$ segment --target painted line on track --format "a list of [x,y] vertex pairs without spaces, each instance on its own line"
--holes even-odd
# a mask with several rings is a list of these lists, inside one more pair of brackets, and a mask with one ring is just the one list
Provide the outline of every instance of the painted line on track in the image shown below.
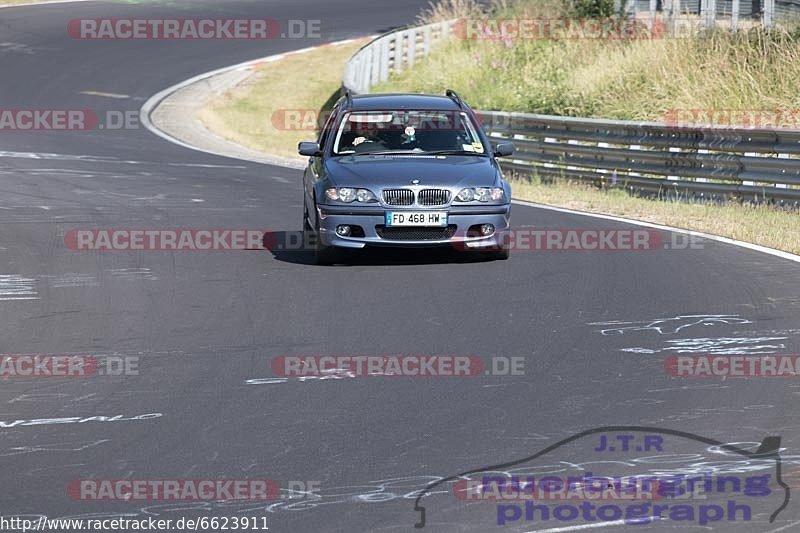
[[27,7],[40,6],[46,6],[52,4],[77,3],[82,3],[86,2],[99,1],[97,0],[44,0],[46,1],[24,3],[18,4],[0,4],[0,9],[5,8]]
[[587,212],[558,207],[522,200],[513,200],[512,203],[532,207],[570,214],[580,215],[625,223],[707,239],[733,245],[800,263],[800,256],[787,252],[722,236],[643,221],[612,215]]
[[[528,533],[558,533],[576,531],[622,525],[639,525],[637,524],[632,524],[628,521],[624,519],[594,524],[588,524],[560,527],[529,531]],[[645,517],[642,519],[658,519],[658,517]]]
[[[198,75],[167,88],[150,97],[143,105],[140,110],[140,123],[152,133],[168,141],[183,147],[208,154],[230,158],[241,159],[263,164],[263,162],[205,149],[191,145],[161,130],[152,123],[150,117],[160,103],[174,93],[186,87],[209,78],[236,70],[244,70],[254,68],[261,64],[278,61],[292,55],[307,53],[320,48],[345,45],[363,39],[373,38],[377,36],[367,36],[360,38],[353,38],[302,49],[254,59]],[[285,165],[278,164],[275,165],[287,168],[298,168]]]

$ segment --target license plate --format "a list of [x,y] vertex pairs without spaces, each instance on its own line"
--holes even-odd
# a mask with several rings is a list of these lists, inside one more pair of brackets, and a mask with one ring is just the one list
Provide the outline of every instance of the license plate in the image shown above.
[[447,220],[447,212],[438,211],[440,212],[385,212],[385,226],[390,227],[415,226],[428,226],[445,227],[448,225]]

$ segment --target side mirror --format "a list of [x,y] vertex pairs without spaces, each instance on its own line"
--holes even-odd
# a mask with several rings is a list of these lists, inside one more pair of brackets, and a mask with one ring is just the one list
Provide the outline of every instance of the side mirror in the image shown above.
[[314,157],[321,156],[322,152],[319,145],[315,142],[300,142],[298,145],[298,150],[299,154],[305,156]]
[[513,142],[501,142],[496,145],[494,152],[494,156],[497,157],[509,156],[513,154],[515,149]]

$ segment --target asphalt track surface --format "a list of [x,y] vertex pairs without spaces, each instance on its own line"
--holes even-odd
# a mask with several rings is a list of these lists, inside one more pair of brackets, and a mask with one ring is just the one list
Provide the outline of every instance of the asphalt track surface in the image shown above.
[[[682,348],[693,353],[800,354],[800,280],[797,263],[718,242],[702,241],[699,249],[628,252],[517,252],[506,262],[475,261],[433,252],[371,253],[346,266],[318,267],[304,252],[78,252],[65,248],[64,233],[75,228],[263,228],[278,231],[297,231],[301,217],[300,172],[213,156],[170,144],[143,129],[78,132],[0,132],[0,353],[139,357],[139,375],[74,378],[14,378],[0,382],[0,514],[5,516],[169,518],[265,516],[271,531],[411,531],[419,518],[413,500],[427,484],[459,473],[526,458],[571,435],[602,426],[650,426],[689,433],[750,450],[766,436],[780,436],[782,474],[800,468],[797,379],[691,379],[670,377],[663,369],[664,358]],[[385,30],[410,22],[424,2],[286,1],[93,2],[0,9],[0,108],[137,110],[150,95],[193,75],[261,56]],[[321,20],[322,39],[255,41],[78,41],[66,35],[67,20],[82,17],[260,17]],[[524,375],[435,378],[370,377],[264,383],[275,377],[269,365],[274,356],[303,354],[450,354],[525,358]],[[665,437],[664,451],[599,453],[596,433],[516,467],[515,473],[658,471],[775,474],[774,460],[739,456],[690,438]],[[83,479],[254,479],[318,481],[321,487],[308,496],[282,489],[280,498],[266,504],[78,501],[65,495],[69,481]],[[525,531],[584,525],[612,531],[630,529],[612,522],[517,520],[499,528],[496,503],[457,501],[448,480],[423,499],[429,531]],[[769,497],[751,498],[752,520],[710,522],[665,520],[629,527],[657,531],[790,531],[800,529],[798,504],[792,499],[771,524],[767,521],[786,496],[772,477]],[[515,205],[512,220],[515,228],[630,228],[621,223]],[[659,328],[652,321],[693,315],[726,315],[725,320],[676,319]],[[631,322],[618,334],[594,322]],[[129,96],[124,100],[84,94],[84,90]],[[47,423],[40,420],[62,418],[73,423]]]

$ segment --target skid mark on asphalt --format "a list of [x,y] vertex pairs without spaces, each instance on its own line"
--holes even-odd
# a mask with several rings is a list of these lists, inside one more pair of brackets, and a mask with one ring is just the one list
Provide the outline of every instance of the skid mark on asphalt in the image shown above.
[[624,348],[620,350],[624,352],[647,354],[653,354],[662,352],[677,353],[702,353],[722,355],[757,354],[774,354],[786,349],[786,344],[778,341],[787,340],[788,337],[723,337],[719,338],[676,339],[666,341],[667,347],[654,349],[639,347]]
[[[42,284],[45,288],[52,289],[91,287],[102,286],[100,279],[95,274],[79,273],[65,273],[63,274],[50,274],[33,277],[28,277],[16,274],[0,274],[0,301],[22,301],[41,300],[36,284]],[[123,268],[106,270],[107,275],[115,282],[120,281],[136,282],[141,281],[156,281],[160,279],[150,268]]]
[[110,275],[116,278],[124,280],[133,281],[143,280],[154,281],[160,279],[148,268],[123,268],[121,269],[113,269],[109,271]]
[[19,446],[11,447],[6,449],[0,450],[0,457],[5,457],[21,455],[26,455],[43,452],[78,452],[93,448],[111,441],[110,439],[102,439],[93,441],[84,441],[73,443],[65,443],[43,444],[28,446]]
[[6,42],[2,42],[0,45],[0,53],[20,53],[30,55],[34,55],[34,49],[25,44],[21,43]]
[[[40,299],[35,287],[38,282],[51,289],[64,288],[96,287],[102,285],[101,278],[94,274],[84,273],[65,273],[63,274],[51,274],[41,275],[34,278],[29,278],[16,275],[0,275],[0,300],[33,299]],[[156,281],[161,279],[148,268],[138,267],[136,268],[124,268],[112,269],[105,271],[108,277],[112,278],[114,282],[121,281]]]
[[643,331],[654,331],[661,335],[675,334],[685,329],[700,326],[710,326],[726,324],[749,324],[753,322],[736,315],[727,315],[710,314],[706,315],[682,315],[674,317],[635,321],[614,321],[589,323],[593,326],[615,326],[601,330],[602,335],[612,335]]
[[0,301],[33,300],[38,300],[39,296],[35,288],[36,280],[34,279],[14,274],[0,274]]
[[90,422],[106,422],[129,421],[140,421],[163,417],[163,413],[147,413],[149,414],[136,415],[129,417],[122,415],[107,416],[67,417],[52,418],[32,419],[24,419],[9,421],[0,421],[0,429],[4,429],[31,426],[70,424],[82,424]]
[[40,278],[45,281],[50,288],[64,288],[90,286],[97,286],[101,284],[93,274],[67,273],[66,274],[54,275],[44,275]]
[[[797,335],[800,330],[769,330],[767,331],[734,331],[733,335],[747,335],[740,336],[685,338],[665,340],[661,347],[652,347],[638,346],[622,348],[619,351],[638,354],[679,353],[704,353],[712,355],[775,354],[787,350],[788,335]],[[660,338],[702,328],[744,324],[753,324],[751,320],[744,318],[739,315],[715,314],[705,315],[682,315],[674,317],[639,321],[609,321],[588,323],[592,326],[604,326],[599,332],[604,336],[621,336],[632,333],[657,333]]]

